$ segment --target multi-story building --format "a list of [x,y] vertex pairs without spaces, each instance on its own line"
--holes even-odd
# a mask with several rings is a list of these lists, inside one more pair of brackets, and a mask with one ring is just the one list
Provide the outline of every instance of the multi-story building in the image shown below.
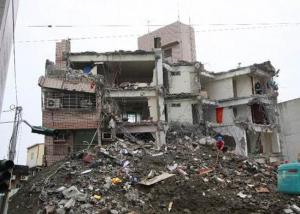
[[[140,138],[155,141],[158,147],[164,144],[167,127],[177,123],[196,126],[205,134],[222,134],[230,150],[242,155],[256,155],[266,154],[270,156],[276,156],[282,152],[278,135],[277,86],[273,79],[277,73],[270,62],[266,62],[219,73],[208,72],[200,62],[188,62],[179,55],[173,55],[167,60],[163,48],[151,48],[151,50],[125,51],[119,51],[103,53],[89,52],[74,53],[70,52],[70,41],[65,40],[58,44],[57,55],[56,64],[46,61],[46,75],[40,78],[39,83],[42,89],[43,126],[56,129],[60,132],[56,137],[45,137],[45,160],[49,164],[61,159],[70,153],[85,149],[91,144],[96,144],[113,141],[117,137],[125,137],[135,140]],[[139,38],[139,46],[143,45],[141,38]],[[157,37],[151,39],[156,43]]]
[[13,31],[15,23],[18,5],[18,0],[10,1],[12,0],[0,0],[0,117],[1,115],[3,98],[4,94],[6,79],[8,68],[13,38]]

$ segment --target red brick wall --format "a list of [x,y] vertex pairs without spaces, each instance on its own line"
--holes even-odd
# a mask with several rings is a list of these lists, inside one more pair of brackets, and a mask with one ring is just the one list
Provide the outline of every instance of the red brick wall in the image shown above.
[[[49,128],[53,128],[63,130],[90,129],[95,129],[98,127],[98,123],[96,111],[86,111],[68,110],[64,110],[61,109],[57,110],[43,110],[42,115],[43,122],[43,126]],[[58,161],[63,159],[67,156],[68,152],[65,151],[72,151],[73,141],[73,134],[71,134],[69,138],[65,142],[59,143],[53,143],[53,137],[45,137],[45,159],[48,166],[49,166]]]
[[44,110],[42,114],[43,124],[43,126],[48,128],[63,129],[88,129],[97,128],[98,126],[98,122],[97,118],[96,111],[88,112],[84,111],[68,110]]
[[56,43],[56,52],[55,63],[58,68],[62,69],[66,69],[67,67],[67,60],[65,58],[65,54],[70,52],[71,46],[70,40],[61,40],[61,41]]

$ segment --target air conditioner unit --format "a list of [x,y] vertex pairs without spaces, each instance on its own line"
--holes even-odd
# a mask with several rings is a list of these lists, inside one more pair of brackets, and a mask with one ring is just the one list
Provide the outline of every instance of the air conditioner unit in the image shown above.
[[60,108],[60,99],[51,98],[47,98],[46,101],[46,108],[53,109]]

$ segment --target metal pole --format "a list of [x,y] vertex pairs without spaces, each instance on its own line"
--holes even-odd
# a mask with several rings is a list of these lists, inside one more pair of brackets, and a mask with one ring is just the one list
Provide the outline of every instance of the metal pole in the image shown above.
[[8,206],[9,192],[6,192],[2,200],[0,213],[3,214],[7,214]]
[[97,134],[98,132],[98,145],[102,146],[102,139],[101,126],[102,122],[101,113],[102,108],[101,91],[100,81],[97,81],[96,84],[96,109],[98,121]]

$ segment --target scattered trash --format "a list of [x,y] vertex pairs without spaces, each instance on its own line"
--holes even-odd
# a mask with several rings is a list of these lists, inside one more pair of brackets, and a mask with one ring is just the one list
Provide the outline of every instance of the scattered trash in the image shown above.
[[170,212],[172,208],[173,204],[173,201],[169,203],[168,208],[169,213]]
[[126,167],[131,163],[127,160],[123,162],[122,167],[124,168]]
[[150,179],[146,179],[139,182],[139,184],[140,184],[144,185],[149,186],[161,181],[171,177],[175,175],[176,174],[168,174],[170,173],[163,172],[162,174]]
[[116,184],[115,185],[123,182],[122,181],[120,178],[116,177],[117,178],[112,178],[112,182],[111,180],[112,184]]
[[219,182],[224,183],[225,181],[225,180],[216,176],[215,175],[215,179]]
[[91,164],[93,160],[93,156],[91,154],[87,153],[88,154],[85,154],[83,158],[83,162],[89,164],[90,162]]
[[58,188],[57,187],[56,192],[61,192],[65,190],[67,188],[64,186],[62,186]]
[[100,200],[102,197],[99,195],[95,195],[93,196],[96,200]]
[[159,152],[161,153],[152,154],[152,157],[155,157],[160,156],[164,154],[163,152]]
[[244,194],[241,192],[240,192],[236,195],[239,196],[241,198],[250,198],[253,196]]
[[177,165],[179,164],[175,163],[172,165],[167,165],[168,170],[173,171],[179,166]]
[[82,172],[81,171],[81,175],[89,173],[93,170],[91,169],[87,170],[86,170]]
[[[207,213],[207,204],[213,204],[217,201],[226,199],[229,203],[219,203],[209,208],[212,213],[221,213],[225,211],[235,214],[237,206],[239,212],[247,213],[252,210],[258,210],[262,213],[267,213],[271,210],[275,213],[284,213],[283,209],[291,209],[295,214],[300,201],[300,197],[285,195],[276,192],[276,167],[267,163],[259,163],[252,159],[235,155],[229,152],[225,154],[219,154],[217,166],[215,163],[217,154],[214,146],[209,146],[208,141],[214,141],[208,138],[203,146],[199,141],[204,137],[195,135],[199,127],[195,130],[180,126],[174,135],[172,129],[167,136],[167,143],[159,151],[155,146],[155,142],[120,140],[92,148],[87,152],[58,163],[41,171],[11,198],[10,207],[13,211],[9,213],[16,214],[21,213],[30,206],[31,212],[38,213],[45,212],[47,205],[49,210],[59,214],[74,213],[111,213],[118,214],[127,213],[138,214],[137,210],[142,210],[143,213]],[[84,154],[90,154],[93,158],[91,163],[83,162]],[[184,140],[184,136],[188,136],[188,140]],[[195,200],[192,204],[189,198]],[[258,193],[267,191],[271,193]],[[233,193],[237,197],[231,197]],[[193,206],[194,202],[198,206]]]
[[270,192],[268,188],[264,187],[259,187],[255,188],[256,192],[261,193],[269,193]]
[[209,168],[203,168],[198,170],[198,174],[201,175],[206,174],[213,171],[213,169]]
[[188,175],[187,172],[186,172],[180,168],[177,168],[177,171],[182,175],[187,176]]

